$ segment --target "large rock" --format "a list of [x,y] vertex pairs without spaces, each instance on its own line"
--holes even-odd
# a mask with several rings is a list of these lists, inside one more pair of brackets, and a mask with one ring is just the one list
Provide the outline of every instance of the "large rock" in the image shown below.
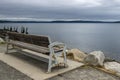
[[95,66],[103,66],[103,64],[105,57],[103,53],[104,52],[98,51],[94,51],[88,54],[88,55],[84,60],[85,63]]
[[116,62],[105,62],[104,65],[105,69],[116,72],[116,75],[117,73],[120,77],[120,63]]
[[67,57],[71,58],[76,61],[81,61],[82,62],[87,55],[83,52],[78,49],[70,49],[72,50],[68,50],[67,53]]
[[5,42],[1,37],[0,40],[0,44],[5,43]]

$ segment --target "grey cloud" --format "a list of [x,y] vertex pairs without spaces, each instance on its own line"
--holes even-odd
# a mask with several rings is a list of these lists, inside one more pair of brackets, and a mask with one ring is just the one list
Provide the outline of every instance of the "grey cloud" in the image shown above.
[[120,12],[120,1],[118,0],[26,0],[22,1],[18,0],[1,0],[0,7],[0,17],[19,17],[38,18],[61,19],[88,19],[97,20],[114,19],[119,20]]

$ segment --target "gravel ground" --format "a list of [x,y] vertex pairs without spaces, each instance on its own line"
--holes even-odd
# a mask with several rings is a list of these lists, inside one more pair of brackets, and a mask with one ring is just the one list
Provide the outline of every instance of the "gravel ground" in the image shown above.
[[62,74],[57,76],[50,79],[47,80],[120,80],[120,78],[116,76],[109,74],[106,73],[102,71],[95,69],[91,67],[83,67],[79,68],[75,70]]
[[9,66],[5,63],[4,64],[1,60],[0,63],[0,80],[33,80],[24,74]]
[[[47,80],[120,80],[120,78],[113,75],[108,74],[102,71],[100,71],[91,67],[83,67],[79,68],[69,72],[56,76],[50,79]],[[0,63],[0,80],[33,80],[24,74],[11,67],[5,63],[4,64],[1,60]],[[0,45],[0,52],[5,52],[5,45]]]

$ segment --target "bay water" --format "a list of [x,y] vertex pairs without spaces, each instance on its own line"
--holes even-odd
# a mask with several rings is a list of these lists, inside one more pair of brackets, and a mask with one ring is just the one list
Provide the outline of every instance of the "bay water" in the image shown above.
[[56,41],[64,42],[67,46],[69,48],[77,48],[85,52],[89,53],[93,51],[103,51],[105,55],[112,58],[120,61],[120,23],[0,23],[0,28],[3,28],[4,26],[8,27],[6,26],[18,27],[20,32],[21,25],[22,26],[27,27],[28,29],[29,34],[41,35],[45,35],[50,36],[50,37],[53,42]]

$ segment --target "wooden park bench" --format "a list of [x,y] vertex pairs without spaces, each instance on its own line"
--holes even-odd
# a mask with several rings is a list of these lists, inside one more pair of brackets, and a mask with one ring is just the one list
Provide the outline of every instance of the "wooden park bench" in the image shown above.
[[[6,53],[9,53],[9,50],[14,49],[16,49],[18,51],[26,50],[28,52],[26,53],[21,52],[23,53],[23,54],[39,60],[43,61],[48,63],[48,70],[46,71],[51,72],[51,68],[55,66],[55,65],[59,65],[60,64],[58,60],[58,59],[61,55],[63,60],[62,62],[65,66],[67,64],[66,57],[66,51],[65,53],[66,48],[65,44],[60,42],[54,42],[52,43],[50,39],[50,37],[46,36],[42,36],[32,35],[20,33],[12,32],[7,32],[6,40],[7,44],[7,48]],[[12,44],[12,49],[11,47]]]

